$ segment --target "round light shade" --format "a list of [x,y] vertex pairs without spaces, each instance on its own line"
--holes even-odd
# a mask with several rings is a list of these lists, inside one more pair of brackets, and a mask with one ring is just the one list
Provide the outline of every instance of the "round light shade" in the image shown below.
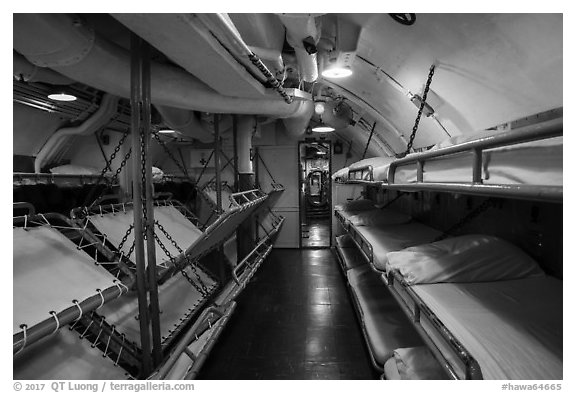
[[322,76],[328,78],[343,78],[352,75],[352,70],[348,67],[333,66],[327,68],[322,71]]
[[324,113],[325,109],[324,103],[322,102],[320,102],[315,104],[315,113],[319,115],[322,115]]
[[315,132],[322,133],[326,133],[335,131],[335,128],[332,127],[324,124],[320,124],[312,128],[312,131]]
[[48,95],[48,98],[57,101],[74,101],[78,98],[76,96],[62,92],[58,92],[60,93],[56,93]]

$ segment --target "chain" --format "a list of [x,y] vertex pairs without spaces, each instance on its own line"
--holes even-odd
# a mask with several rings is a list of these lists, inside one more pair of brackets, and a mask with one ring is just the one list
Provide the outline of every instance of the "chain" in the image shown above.
[[[130,234],[134,228],[135,227],[131,224],[124,235],[120,242],[118,247],[117,248],[120,255],[121,251]],[[129,259],[135,247],[135,242],[134,240],[126,256]]]
[[[202,293],[208,294],[208,290],[197,271],[193,263],[191,262],[186,254],[178,245],[170,235],[160,223],[155,219],[155,224],[176,249],[179,253],[184,255],[187,263],[184,267],[180,270],[182,274],[192,285]],[[200,290],[184,270],[187,265],[189,265],[193,274],[200,284],[201,288]],[[160,246],[163,250],[169,257],[172,263],[174,263],[173,259],[170,253],[156,235],[155,236],[156,240],[159,242]]]
[[458,221],[458,222],[448,229],[441,235],[434,239],[434,242],[446,239],[449,235],[459,230],[470,222],[493,206],[495,205],[496,199],[494,198],[489,198],[475,208]]
[[432,64],[429,72],[428,77],[423,94],[420,105],[414,125],[408,142],[406,151],[400,156],[402,157],[406,156],[412,148],[414,141],[418,128],[422,113],[426,103],[427,96],[435,69],[435,65]]
[[148,228],[147,219],[148,215],[147,208],[147,189],[146,166],[146,161],[147,157],[146,152],[146,145],[145,134],[142,129],[139,134],[140,141],[141,163],[141,180],[142,184],[140,196],[142,204],[143,226],[143,236],[146,241],[147,237],[147,226]]
[[392,204],[400,198],[409,193],[406,192],[399,192],[398,195],[391,200],[386,203],[385,205],[381,207],[381,209],[385,209],[386,208]]
[[182,165],[176,158],[168,148],[165,143],[161,140],[157,132],[152,132],[152,135],[157,142],[163,149],[165,152],[169,157],[177,166],[181,172],[192,180],[189,175],[188,175],[186,170]]
[[248,56],[250,60],[265,76],[272,87],[282,96],[284,100],[287,104],[291,104],[294,99],[292,96],[288,95],[282,85],[270,71],[266,67],[260,59],[254,53],[250,53]]

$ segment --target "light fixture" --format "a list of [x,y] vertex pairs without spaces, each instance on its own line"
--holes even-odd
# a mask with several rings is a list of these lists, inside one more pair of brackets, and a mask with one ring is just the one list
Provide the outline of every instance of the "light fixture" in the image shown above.
[[61,91],[60,92],[54,93],[48,95],[48,98],[55,101],[60,101],[65,102],[74,101],[78,98],[77,97],[71,94]]
[[312,128],[313,133],[314,132],[321,133],[326,133],[335,131],[335,128],[325,124],[321,123]]
[[324,113],[325,109],[324,103],[322,102],[317,102],[315,105],[315,113],[319,115],[322,115]]
[[352,70],[347,66],[339,66],[338,64],[334,64],[334,65],[329,66],[322,71],[322,76],[328,78],[343,78],[352,75]]
[[176,132],[176,131],[169,129],[160,129],[162,130],[158,130],[157,132],[163,134],[171,134]]

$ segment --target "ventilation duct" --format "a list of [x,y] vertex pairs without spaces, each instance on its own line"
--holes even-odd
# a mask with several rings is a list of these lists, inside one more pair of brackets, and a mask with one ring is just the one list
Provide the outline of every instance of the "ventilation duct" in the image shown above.
[[[118,96],[128,98],[130,94],[130,55],[128,51],[100,38],[79,19],[60,14],[14,14],[14,48],[34,64],[45,67],[49,66],[58,72],[72,79]],[[151,67],[151,96],[153,104],[206,112],[238,114],[257,114],[283,118],[308,116],[313,103],[309,100],[295,100],[289,105],[279,97],[269,97],[261,99],[222,96],[207,86],[192,75],[176,67],[168,65],[152,62]]]
[[73,83],[74,81],[56,72],[46,68],[39,67],[31,63],[24,57],[16,52],[13,52],[13,75],[14,79],[26,82],[40,82],[55,85],[68,85]]
[[162,116],[164,123],[173,129],[193,138],[205,143],[213,142],[214,138],[212,132],[208,129],[202,123],[196,116],[194,111],[178,109],[159,105],[155,105],[155,107]]
[[101,101],[99,109],[89,118],[80,125],[76,127],[72,127],[62,128],[56,131],[48,140],[37,155],[35,161],[34,165],[36,173],[40,173],[42,168],[51,162],[51,161],[73,137],[91,135],[106,125],[115,114],[116,115],[119,98],[106,93]]

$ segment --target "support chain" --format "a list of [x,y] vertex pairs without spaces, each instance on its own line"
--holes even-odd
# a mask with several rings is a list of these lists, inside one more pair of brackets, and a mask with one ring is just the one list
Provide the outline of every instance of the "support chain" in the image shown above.
[[187,171],[184,167],[176,158],[161,139],[158,133],[156,132],[152,132],[151,134],[160,146],[162,147],[164,151],[168,156],[177,166],[182,173],[195,183],[194,179],[193,179],[189,176]]
[[147,238],[148,218],[147,203],[147,189],[146,164],[147,155],[146,152],[146,146],[145,133],[142,128],[139,133],[141,156],[141,182],[142,180],[141,194],[140,196],[142,204],[143,226],[143,237],[145,241]]
[[267,68],[259,58],[254,53],[250,53],[248,57],[253,64],[263,73],[272,87],[282,96],[284,100],[287,104],[291,104],[294,99],[292,96],[288,95],[280,82],[276,78]]
[[[184,255],[187,263],[180,271],[183,276],[200,292],[206,295],[208,295],[209,292],[197,271],[196,268],[184,251],[181,249],[175,241],[160,223],[155,219],[155,224],[176,249],[179,253]],[[201,288],[197,287],[197,286],[184,270],[187,264],[190,266],[192,272],[200,284]],[[164,245],[160,240],[158,236],[155,235],[156,240],[158,241],[160,246],[173,263],[174,263],[174,258]]]
[[441,235],[434,239],[434,242],[446,239],[452,234],[466,225],[474,219],[491,208],[496,205],[496,198],[487,198],[483,203],[479,205],[463,217],[458,222],[448,229]]
[[408,142],[406,151],[402,154],[398,155],[397,158],[401,158],[406,156],[412,148],[419,124],[423,110],[426,104],[427,95],[429,91],[430,86],[435,70],[435,66],[436,65],[432,64],[429,72],[428,77],[423,94],[420,105],[414,125]]
[[399,192],[398,195],[381,207],[381,209],[385,209],[386,208],[392,204],[405,195],[409,194],[406,192]]
[[[134,228],[133,224],[131,224],[122,239],[118,247],[118,251],[120,255],[123,254],[121,250],[126,242],[128,237]],[[135,247],[135,241],[133,241],[131,246],[126,256],[129,259]]]

